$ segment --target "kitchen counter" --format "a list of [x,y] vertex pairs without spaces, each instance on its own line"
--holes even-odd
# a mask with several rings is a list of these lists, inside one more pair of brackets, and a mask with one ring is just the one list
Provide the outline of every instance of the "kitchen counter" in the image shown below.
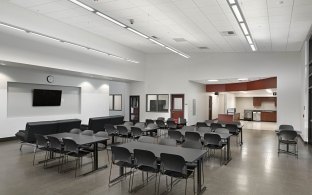
[[276,122],[277,118],[277,114],[276,110],[266,110],[254,109],[250,109],[248,110],[244,110],[244,120],[260,121],[263,122]]

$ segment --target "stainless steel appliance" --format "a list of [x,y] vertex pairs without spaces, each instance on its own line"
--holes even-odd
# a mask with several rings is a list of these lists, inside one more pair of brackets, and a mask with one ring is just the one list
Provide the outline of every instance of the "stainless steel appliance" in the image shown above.
[[253,111],[253,121],[261,121],[261,112],[259,111]]
[[248,121],[252,121],[253,120],[252,116],[253,118],[253,114],[252,110],[244,110],[244,120]]

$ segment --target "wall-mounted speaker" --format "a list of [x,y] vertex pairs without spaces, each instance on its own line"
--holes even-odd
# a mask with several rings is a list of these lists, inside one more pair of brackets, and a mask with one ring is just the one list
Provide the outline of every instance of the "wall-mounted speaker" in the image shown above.
[[218,95],[219,95],[219,92],[216,92],[213,94]]

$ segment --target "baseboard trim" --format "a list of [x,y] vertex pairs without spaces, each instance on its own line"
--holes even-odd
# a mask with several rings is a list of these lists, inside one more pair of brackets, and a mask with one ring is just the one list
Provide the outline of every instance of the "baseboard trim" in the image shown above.
[[14,136],[10,137],[8,137],[0,138],[0,142],[4,142],[8,141],[17,140],[18,138]]

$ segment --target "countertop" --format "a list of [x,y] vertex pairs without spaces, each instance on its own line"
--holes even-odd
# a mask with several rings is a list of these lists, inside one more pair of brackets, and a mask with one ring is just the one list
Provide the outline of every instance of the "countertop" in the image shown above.
[[251,111],[264,112],[276,112],[276,110],[262,110],[252,109],[254,110],[249,109],[247,110],[243,110],[246,111]]

